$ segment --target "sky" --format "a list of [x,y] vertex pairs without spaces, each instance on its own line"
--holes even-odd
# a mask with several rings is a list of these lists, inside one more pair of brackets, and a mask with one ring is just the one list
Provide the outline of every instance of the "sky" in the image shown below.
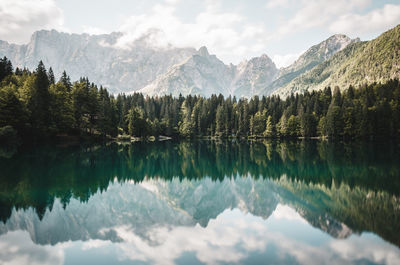
[[71,33],[103,34],[116,31],[124,33],[117,43],[117,48],[129,48],[131,43],[142,36],[150,34],[154,46],[161,47],[170,44],[177,47],[207,47],[210,53],[214,54],[226,63],[236,63],[265,53],[272,58],[278,67],[287,66],[311,46],[320,42],[334,34],[345,34],[352,38],[359,37],[363,40],[369,40],[400,23],[400,0],[157,0],[114,0],[110,1],[100,0],[0,0],[0,39],[12,43],[23,44],[28,43],[33,32],[43,29],[51,29]]

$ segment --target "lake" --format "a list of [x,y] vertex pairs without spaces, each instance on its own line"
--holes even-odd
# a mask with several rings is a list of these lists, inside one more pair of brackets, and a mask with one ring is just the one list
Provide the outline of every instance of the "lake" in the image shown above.
[[68,147],[35,147],[24,148],[15,153],[0,151],[0,264],[243,264],[400,264],[400,145],[393,143],[334,143],[315,141],[276,142],[218,141],[167,141]]

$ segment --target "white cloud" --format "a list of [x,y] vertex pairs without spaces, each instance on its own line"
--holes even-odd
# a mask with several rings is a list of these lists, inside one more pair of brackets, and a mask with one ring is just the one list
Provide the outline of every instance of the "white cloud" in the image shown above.
[[329,28],[330,31],[336,33],[342,33],[354,36],[358,36],[358,34],[369,33],[381,32],[393,27],[400,23],[400,5],[395,5],[387,4],[381,9],[377,9],[363,15],[349,13],[341,16],[330,25]]
[[271,216],[279,220],[284,219],[288,220],[292,220],[304,223],[305,224],[307,224],[307,222],[304,218],[300,216],[300,214],[293,209],[286,205],[278,204],[275,210]]
[[7,234],[0,236],[0,264],[17,265],[25,264],[34,265],[55,265],[64,263],[64,252],[61,248],[57,247],[36,245],[31,239],[28,232],[24,231],[15,231],[13,232],[8,232]]
[[[237,209],[224,211],[204,228],[197,225],[193,227],[189,226],[163,226],[150,228],[147,232],[151,241],[145,240],[134,232],[131,226],[120,226],[112,228],[123,241],[115,244],[117,250],[117,255],[122,260],[142,261],[154,264],[176,264],[175,261],[185,253],[193,253],[198,260],[206,264],[241,264],[254,253],[262,253],[272,246],[277,259],[276,264],[283,263],[285,258],[290,257],[297,264],[310,264],[349,265],[361,260],[374,263],[393,265],[400,263],[400,254],[396,247],[371,234],[356,235],[343,240],[334,239],[317,230],[307,223],[296,211],[285,205],[278,205],[275,211],[267,220],[243,213]],[[312,237],[318,236],[320,240],[318,245],[309,242],[303,238],[293,237],[285,231],[285,226],[280,226],[283,220],[296,231],[301,230],[304,235],[313,234]],[[90,248],[100,248],[112,243],[107,240],[107,244],[95,243],[90,244]]]
[[337,19],[341,15],[345,13],[352,13],[355,9],[359,10],[366,7],[370,4],[370,0],[337,0],[333,1],[327,0],[303,0],[301,3],[301,8],[296,12],[294,16],[278,28],[277,36],[279,37],[295,32],[297,32],[312,28],[319,27],[325,27]]
[[290,2],[289,0],[269,0],[266,5],[266,8],[269,9],[279,8],[288,7],[288,6]]
[[[148,231],[152,240],[151,244],[135,234],[129,226],[122,226],[113,228],[124,243],[117,244],[121,251],[120,257],[133,260],[139,260],[155,264],[175,264],[175,260],[180,257],[183,253],[188,252],[195,253],[197,259],[206,264],[234,263],[238,263],[252,251],[263,251],[267,245],[268,241],[265,237],[268,231],[261,218],[254,218],[250,215],[246,216],[237,209],[235,211],[227,210],[220,215],[215,220],[211,220],[206,228],[197,225],[193,227],[177,226],[179,227],[156,227]],[[241,251],[238,251],[237,245],[241,246]],[[233,214],[240,218],[232,218]]]
[[154,6],[150,13],[137,16],[132,16],[127,19],[119,29],[124,35],[118,42],[118,47],[128,48],[134,41],[139,39],[145,35],[150,37],[150,41],[154,46],[163,47],[169,44],[179,47],[194,47],[198,48],[204,45],[208,47],[210,51],[226,62],[238,62],[247,57],[249,53],[260,53],[264,51],[267,40],[268,40],[265,28],[262,24],[249,23],[246,18],[239,14],[234,12],[221,12],[218,3],[206,2],[204,11],[200,12],[192,23],[182,21],[175,13],[176,9],[175,6],[168,4],[159,4]]
[[304,51],[301,51],[303,52],[290,54],[282,55],[276,54],[272,56],[272,59],[275,64],[278,68],[285,67],[286,67],[292,64],[295,60],[299,58],[300,55],[304,53]]
[[56,5],[54,0],[0,0],[0,40],[7,40],[14,43],[19,43],[19,44],[28,42],[31,35],[34,31],[44,29],[63,29],[63,15],[61,10]]
[[333,253],[337,253],[342,259],[347,260],[367,260],[371,261],[371,263],[391,265],[400,264],[400,254],[397,247],[390,244],[377,239],[375,235],[368,233],[363,238],[354,236],[351,237],[347,240],[342,240],[332,241],[329,246]]
[[92,35],[97,35],[110,33],[100,28],[96,27],[89,26],[85,25],[82,26],[83,32],[84,33],[86,33]]
[[169,4],[174,5],[178,4],[180,1],[181,0],[165,0],[165,3]]

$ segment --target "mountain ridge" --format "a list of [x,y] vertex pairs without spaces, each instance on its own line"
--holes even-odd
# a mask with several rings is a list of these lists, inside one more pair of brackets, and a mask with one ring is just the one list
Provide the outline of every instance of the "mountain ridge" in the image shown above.
[[87,77],[95,83],[107,87],[112,93],[119,93],[134,90],[138,90],[161,74],[165,72],[172,66],[180,62],[191,55],[197,52],[194,48],[177,48],[169,47],[162,49],[155,48],[148,45],[148,41],[145,37],[135,41],[130,49],[114,48],[118,38],[123,34],[116,32],[109,34],[96,35],[82,34],[72,34],[60,32],[53,30],[42,30],[34,33],[29,43],[22,45],[10,44],[7,42],[0,42],[0,57],[7,56],[13,63],[17,67],[27,67],[34,70],[41,59],[46,66],[51,66],[56,76],[60,76],[64,69],[74,81],[83,76]]
[[221,94],[225,96],[251,97],[259,93],[260,90],[271,82],[278,72],[278,70],[272,60],[266,54],[246,60],[237,65],[226,65],[214,55],[209,54],[207,48],[203,46],[199,49],[198,54],[193,55],[182,63],[174,66],[167,72],[159,77],[149,85],[138,91],[144,94],[152,96],[159,96],[167,94],[171,94],[174,96],[193,94],[209,97],[213,94]]
[[369,41],[354,43],[340,51],[324,62],[316,66],[311,70],[303,75],[297,77],[286,85],[273,92],[277,95],[287,96],[291,93],[296,93],[314,90],[319,90],[329,86],[337,86],[342,89],[346,89],[351,85],[355,86],[377,82],[383,82],[400,77],[400,25],[399,25],[385,32],[373,40]]
[[270,86],[266,88],[266,92],[271,93],[283,86],[287,84],[295,78],[305,73],[313,68],[317,65],[323,62],[328,59],[336,53],[342,50],[347,47],[350,43],[360,42],[359,38],[352,39],[343,34],[336,34],[331,36],[327,39],[317,44],[312,46],[306,51],[299,56],[290,66],[282,68],[281,69],[277,78]]
[[290,66],[278,69],[273,61],[265,54],[243,61],[237,65],[226,64],[214,55],[210,54],[205,46],[197,50],[193,48],[178,48],[170,46],[163,48],[155,48],[145,36],[133,42],[129,49],[117,48],[118,40],[123,34],[118,32],[98,35],[64,33],[53,30],[42,30],[34,33],[29,43],[23,45],[11,44],[5,41],[0,41],[0,56],[6,56],[18,67],[35,68],[39,60],[52,67],[57,77],[65,70],[75,81],[84,75],[94,83],[107,87],[113,94],[139,92],[151,96],[170,94],[174,96],[194,94],[206,97],[216,94],[227,96],[245,97],[277,95],[285,97],[291,94],[337,85],[343,89],[351,85],[384,81],[400,76],[399,63],[399,45],[400,25],[370,41],[361,42],[359,38],[352,39],[342,34],[336,34],[321,42],[312,46],[305,52]]

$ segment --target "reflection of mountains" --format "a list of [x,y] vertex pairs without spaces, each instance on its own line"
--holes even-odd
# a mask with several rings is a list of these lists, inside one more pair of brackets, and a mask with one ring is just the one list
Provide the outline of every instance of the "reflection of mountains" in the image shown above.
[[[138,235],[150,241],[154,240],[147,233],[150,228],[159,226],[194,225],[198,223],[203,226],[226,209],[237,208],[267,219],[279,203],[288,204],[295,208],[309,223],[336,237],[346,237],[352,232],[371,231],[400,246],[397,236],[400,230],[400,206],[398,192],[399,165],[394,162],[399,156],[390,147],[380,151],[376,146],[341,147],[324,143],[298,143],[262,144],[198,142],[194,143],[170,143],[138,144],[127,147],[111,146],[85,150],[41,150],[0,161],[2,170],[0,200],[3,220],[7,222],[0,225],[1,232],[17,229],[27,229],[35,242],[42,244],[71,240],[102,239],[119,240],[113,228],[120,226],[130,226]],[[115,177],[121,181],[126,180],[125,184],[112,183]],[[132,183],[143,180],[147,176],[151,179],[136,185]],[[10,211],[14,206],[25,210]],[[383,183],[390,178],[390,183]]]
[[[113,228],[128,226],[137,234],[150,241],[152,240],[147,233],[150,228],[163,226],[170,227],[179,225],[188,226],[193,226],[198,223],[205,227],[211,219],[216,217],[226,209],[233,208],[239,208],[244,211],[259,212],[266,218],[272,213],[277,204],[276,194],[272,193],[270,182],[255,181],[249,177],[237,181],[225,180],[221,182],[214,182],[209,179],[205,179],[198,181],[186,181],[180,182],[177,178],[169,182],[161,180],[153,180],[139,184],[127,183],[122,184],[116,183],[111,184],[106,192],[94,194],[87,203],[81,203],[76,199],[71,200],[64,210],[60,202],[56,200],[51,211],[47,211],[41,221],[32,209],[15,211],[5,225],[0,225],[0,231],[4,233],[9,230],[20,229],[28,230],[35,242],[42,244],[54,244],[61,241],[96,239],[109,239],[113,241],[119,241]],[[249,193],[255,188],[268,192],[262,198],[253,196]]]

